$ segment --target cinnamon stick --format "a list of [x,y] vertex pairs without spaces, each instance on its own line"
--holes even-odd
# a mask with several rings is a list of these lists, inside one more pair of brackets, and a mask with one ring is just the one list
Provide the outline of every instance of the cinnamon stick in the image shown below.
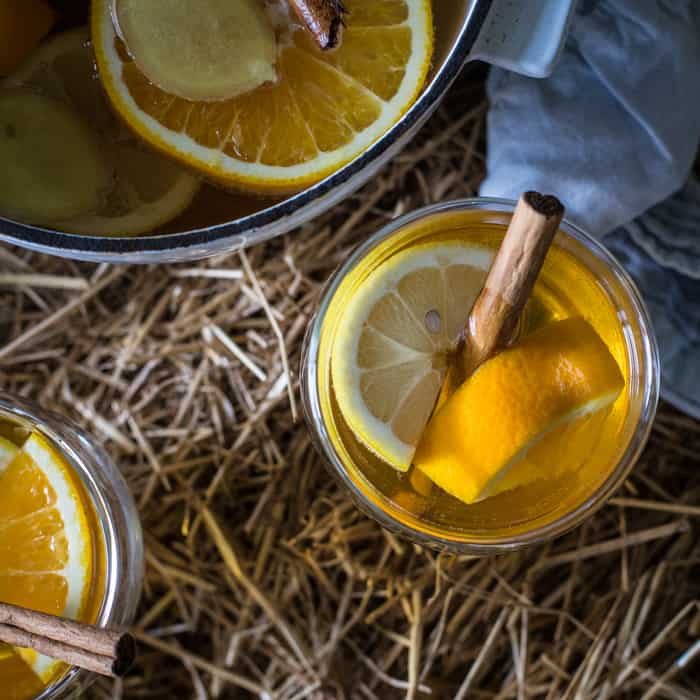
[[343,17],[345,10],[341,0],[289,0],[290,5],[300,20],[311,33],[322,50],[326,50],[334,48],[338,45],[343,24]]
[[509,342],[534,285],[564,214],[564,207],[556,197],[528,190],[520,197],[504,239],[490,269],[484,286],[472,309],[465,330],[465,341],[469,350],[469,363],[476,368]]
[[458,345],[456,361],[451,366],[442,389],[438,406],[467,378],[486,360],[509,343],[517,326],[518,322],[564,214],[564,207],[556,197],[528,190],[520,198],[502,243],[493,261],[484,285],[472,309]]
[[102,629],[96,626],[77,622],[0,602],[0,641],[23,648],[31,648],[44,655],[99,674],[112,677],[121,677],[127,672],[135,657],[135,644],[131,635],[119,631]]

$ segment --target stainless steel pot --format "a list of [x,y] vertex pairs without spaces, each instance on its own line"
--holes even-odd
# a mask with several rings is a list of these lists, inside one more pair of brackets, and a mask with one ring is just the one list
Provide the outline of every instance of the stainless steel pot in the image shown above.
[[551,70],[561,47],[576,0],[433,0],[435,13],[441,15],[439,24],[448,28],[438,40],[432,75],[422,95],[401,120],[365,153],[318,184],[256,213],[216,226],[161,235],[120,238],[95,237],[69,234],[0,218],[0,240],[41,252],[76,259],[116,263],[152,263],[194,260],[233,250],[280,235],[308,221],[351,194],[375,175],[379,169],[405,145],[428,118],[467,61],[479,59],[540,78]]

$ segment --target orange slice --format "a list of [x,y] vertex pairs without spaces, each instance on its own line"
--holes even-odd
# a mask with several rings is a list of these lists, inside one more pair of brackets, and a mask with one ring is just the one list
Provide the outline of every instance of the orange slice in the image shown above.
[[47,35],[57,19],[57,14],[45,0],[3,0],[0,4],[0,76],[10,74],[39,44],[43,37]]
[[[84,615],[89,604],[94,570],[94,538],[89,524],[88,509],[81,488],[68,462],[42,437],[34,432],[12,459],[0,471],[0,600],[45,612],[76,619]],[[64,665],[28,650],[18,650],[19,655],[43,684],[51,682]],[[13,663],[12,667],[18,674],[20,667]]]
[[[442,489],[466,503],[472,503],[542,476],[536,469],[511,471],[543,437],[586,416],[605,410],[613,403],[624,387],[624,379],[615,359],[592,327],[580,316],[550,323],[519,341],[516,345],[487,361],[456,391],[432,418],[422,437],[415,455],[414,464]],[[557,465],[550,465],[553,474]]]
[[17,654],[9,647],[0,648],[0,679],[3,689],[3,696],[5,700],[31,700],[37,697],[43,691],[45,686],[37,676]]
[[[43,690],[44,685],[36,675],[10,646],[0,644],[0,680],[8,700],[27,700],[36,696]],[[0,477],[5,469],[13,460],[19,449],[11,442],[0,436]]]
[[265,84],[241,96],[220,102],[191,102],[167,93],[147,80],[130,57],[113,26],[110,0],[94,0],[92,7],[92,35],[103,85],[119,114],[144,140],[219,182],[254,191],[268,193],[296,191],[313,184],[361,154],[397,122],[417,98],[424,84],[432,54],[432,21],[430,0],[346,0],[347,22],[340,48],[326,53],[319,50],[291,14],[286,2],[273,2],[273,20],[277,29],[277,82]]

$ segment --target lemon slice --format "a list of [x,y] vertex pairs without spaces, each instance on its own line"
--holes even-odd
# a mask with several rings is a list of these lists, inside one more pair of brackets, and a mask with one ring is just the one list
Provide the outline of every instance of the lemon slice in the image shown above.
[[394,468],[404,471],[410,466],[415,448],[432,410],[445,374],[448,354],[453,348],[484,281],[493,253],[488,249],[455,242],[412,247],[394,255],[372,272],[351,299],[341,318],[333,345],[331,367],[333,386],[341,412],[349,427],[361,442]]
[[[346,0],[346,25],[341,46],[331,52],[322,52],[293,16],[287,3],[280,0],[266,4],[277,29],[276,80],[237,97],[219,102],[189,101],[164,91],[144,77],[114,29],[110,0],[92,0],[92,36],[102,82],[117,112],[144,140],[217,181],[262,193],[294,192],[316,182],[364,152],[399,120],[417,98],[426,79],[432,55],[433,32],[430,0]],[[188,23],[179,30],[184,34],[192,30]]]
[[[89,602],[94,566],[94,542],[81,489],[70,467],[63,458],[43,437],[34,433],[0,473],[0,593],[0,600],[51,614],[77,619],[83,615]],[[21,648],[18,653],[43,683],[49,683],[63,667],[61,663]]]
[[3,86],[30,86],[47,96],[62,100],[70,104],[99,138],[100,153],[111,175],[111,187],[106,190],[98,206],[88,213],[54,220],[51,224],[67,231],[89,235],[134,235],[150,231],[177,216],[190,204],[200,185],[199,179],[175,163],[144,146],[114,115],[95,76],[94,61],[86,29],[77,29],[56,36],[34,53],[29,61],[4,82]]
[[45,224],[83,214],[96,208],[110,185],[111,175],[101,156],[98,142],[90,128],[71,107],[63,102],[25,87],[18,87],[0,90],[0,160],[3,164],[0,174],[0,210],[5,216],[35,224]]
[[613,403],[624,387],[625,381],[617,363],[605,344],[590,325],[581,316],[551,322],[485,363],[458,389],[434,416],[425,431],[415,455],[415,465],[442,489],[466,503],[472,503],[541,476],[536,470],[518,471],[518,482],[508,478],[512,468],[546,435],[583,417],[604,410]]

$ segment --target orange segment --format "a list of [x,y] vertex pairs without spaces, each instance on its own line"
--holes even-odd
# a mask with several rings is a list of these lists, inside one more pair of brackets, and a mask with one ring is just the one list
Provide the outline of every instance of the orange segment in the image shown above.
[[57,18],[56,13],[45,0],[4,0],[0,5],[0,76],[7,75],[16,69],[20,64],[39,44],[53,26]]
[[[280,60],[281,70],[289,85],[292,97],[311,132],[318,151],[327,152],[336,150],[351,142],[355,134],[365,129],[377,120],[381,112],[381,107],[375,96],[370,94],[354,80],[314,55],[293,47],[285,51]],[[283,137],[281,129],[271,131],[266,140],[280,143]],[[270,161],[270,165],[281,164]]]
[[25,453],[20,453],[6,470],[2,478],[0,494],[0,512],[2,516],[0,548],[0,600],[32,608],[51,614],[60,614],[65,606],[67,586],[65,580],[53,572],[62,570],[67,562],[67,544],[60,514],[55,510],[56,494],[50,483]]
[[109,0],[93,0],[92,31],[101,79],[117,111],[144,140],[221,182],[263,192],[295,191],[315,182],[358,156],[399,120],[418,96],[428,72],[432,53],[432,18],[429,0],[347,0],[348,11],[342,44],[337,50],[321,52],[292,18],[276,22],[278,50],[276,64],[277,80],[232,99],[216,102],[188,101],[168,93],[148,81],[131,58],[113,28]]
[[352,13],[352,27],[378,26],[382,26],[386,27],[405,22],[408,17],[408,9],[404,0],[386,0],[383,2],[349,2],[345,3]]
[[576,434],[563,454],[559,454],[560,464],[547,463],[546,457],[556,456],[552,450],[561,445],[565,437],[564,428],[581,418],[607,409],[622,391],[625,381],[615,359],[591,326],[580,316],[550,323],[486,362],[453,394],[431,419],[417,448],[414,464],[444,490],[467,504],[547,475],[533,468],[516,468],[522,458],[547,435],[559,429],[551,444],[542,446],[543,452],[538,460],[554,476],[558,468],[568,468],[569,447],[576,444]]
[[[412,37],[410,29],[405,26],[374,26],[372,27],[352,27],[345,31],[342,46],[328,56],[328,61],[342,72],[360,83],[383,100],[388,101],[397,93],[406,73],[402,66],[404,57],[410,54]],[[386,55],[389,69],[385,71],[375,71],[376,55]]]

